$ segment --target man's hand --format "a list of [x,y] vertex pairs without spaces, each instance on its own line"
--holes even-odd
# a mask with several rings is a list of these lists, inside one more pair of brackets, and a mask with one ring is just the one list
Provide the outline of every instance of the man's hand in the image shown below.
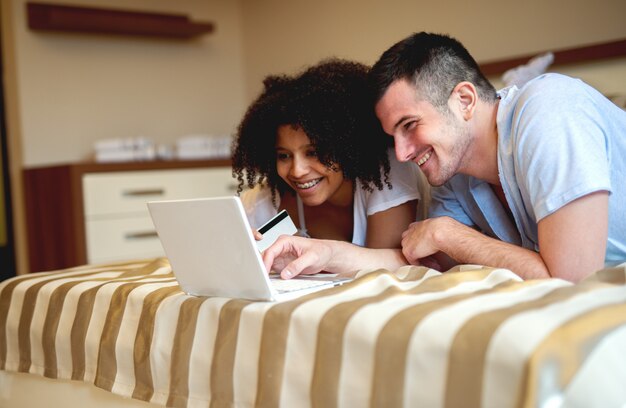
[[333,256],[332,241],[328,241],[292,236],[283,235],[271,246],[263,252],[263,258],[265,266],[268,271],[273,270],[278,271],[283,279],[289,279],[300,274],[313,274],[325,270]]
[[434,255],[442,249],[438,247],[436,240],[436,236],[446,236],[442,231],[445,226],[445,222],[448,217],[442,217],[438,218],[433,218],[418,222],[411,223],[408,229],[402,233],[402,252],[407,261],[411,264],[416,265],[420,265],[420,259]]
[[362,247],[343,241],[316,239],[283,235],[263,253],[263,260],[267,271],[273,270],[280,272],[282,279],[288,279],[300,274],[311,274],[323,271],[339,274],[346,277],[353,277],[358,270],[384,268],[392,271],[402,266],[406,265],[406,261],[399,249],[375,249]]
[[402,254],[410,264],[421,264],[420,259],[433,255],[444,269],[449,266],[440,254],[445,253],[454,263],[465,263],[507,268],[525,279],[557,277],[577,282],[603,266],[608,230],[608,192],[601,191],[587,195],[575,200],[538,222],[539,253],[534,251],[489,237],[449,217],[432,218],[421,222],[412,223],[403,234],[402,245]]

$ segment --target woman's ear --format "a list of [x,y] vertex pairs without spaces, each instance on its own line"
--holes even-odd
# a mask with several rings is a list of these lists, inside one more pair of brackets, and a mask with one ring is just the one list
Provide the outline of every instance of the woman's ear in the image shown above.
[[478,99],[478,94],[476,88],[471,82],[464,81],[457,84],[454,88],[451,94],[451,102],[460,112],[464,120],[468,120],[472,118]]

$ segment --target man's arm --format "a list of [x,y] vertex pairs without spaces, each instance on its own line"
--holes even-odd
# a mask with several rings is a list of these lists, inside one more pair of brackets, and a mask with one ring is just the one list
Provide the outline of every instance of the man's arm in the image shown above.
[[541,220],[538,225],[540,253],[533,251],[489,237],[448,217],[440,217],[412,224],[403,236],[403,254],[410,263],[414,263],[418,258],[434,254],[441,251],[459,263],[479,264],[510,269],[524,279],[557,277],[573,281],[579,281],[593,272],[603,267],[608,229],[608,192],[596,192],[573,201]]
[[488,237],[480,232],[449,217],[438,217],[419,222],[413,223],[404,234],[402,251],[408,262],[414,264],[421,258],[434,254],[438,260],[442,252],[457,263],[462,264],[474,264],[505,268],[509,269],[524,278],[534,278],[549,277],[548,272],[539,254],[519,246]]
[[579,281],[594,272],[604,267],[604,263],[608,233],[608,191],[599,191],[580,198],[569,203],[553,213],[547,216],[538,223],[538,231],[540,254],[551,276],[555,276],[574,281]]
[[273,270],[280,272],[282,278],[288,279],[300,274],[310,274],[324,271],[336,273],[346,276],[352,276],[359,270],[381,268],[392,270],[407,264],[399,249],[374,249],[360,247],[347,242],[306,238],[291,236],[281,236],[274,244],[264,251],[263,256],[264,263],[268,271]]

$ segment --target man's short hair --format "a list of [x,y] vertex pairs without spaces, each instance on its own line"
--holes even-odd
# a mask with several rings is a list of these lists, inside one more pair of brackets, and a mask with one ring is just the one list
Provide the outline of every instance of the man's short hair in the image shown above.
[[487,102],[496,102],[496,90],[481,72],[476,62],[460,42],[446,35],[421,32],[413,34],[397,43],[384,52],[372,68],[370,75],[376,103],[380,100],[390,85],[397,80],[407,80],[415,85],[422,97],[440,110],[447,111],[447,102],[454,87],[459,83],[465,81],[471,82],[477,89],[479,98]]

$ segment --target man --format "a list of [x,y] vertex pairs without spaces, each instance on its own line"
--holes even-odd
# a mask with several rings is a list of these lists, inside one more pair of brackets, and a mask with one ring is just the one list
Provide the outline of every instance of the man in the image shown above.
[[[626,150],[626,113],[582,81],[555,74],[547,74],[532,80],[520,89],[506,88],[498,93],[480,72],[476,62],[459,42],[447,36],[419,32],[399,42],[386,51],[371,70],[376,96],[375,110],[385,132],[393,136],[398,160],[416,162],[433,187],[430,219],[412,224],[403,234],[402,255],[410,264],[418,264],[421,259],[435,259],[442,270],[457,263],[480,264],[508,268],[524,278],[560,277],[576,282],[604,266],[626,261]],[[327,270],[342,272],[368,267],[397,267],[403,261],[397,252],[390,250],[369,251],[335,242],[308,242],[284,238],[264,254],[266,265],[284,269],[283,276]]]

